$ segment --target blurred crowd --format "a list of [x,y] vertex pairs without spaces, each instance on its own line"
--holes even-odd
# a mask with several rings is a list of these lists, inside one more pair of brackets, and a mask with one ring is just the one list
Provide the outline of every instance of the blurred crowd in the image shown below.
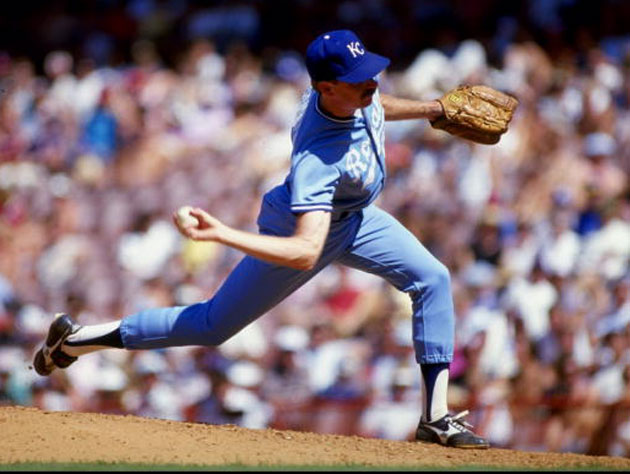
[[[302,92],[310,85],[300,55],[282,49],[264,58],[240,41],[222,49],[211,39],[197,38],[182,52],[176,65],[166,66],[152,40],[134,41],[129,62],[114,67],[61,49],[48,52],[41,63],[3,52],[0,61],[0,403],[34,406],[47,410],[94,411],[257,428],[293,429],[404,440],[412,439],[421,411],[420,373],[411,347],[410,298],[376,277],[335,264],[219,348],[183,347],[149,351],[106,350],[83,357],[68,369],[39,378],[29,365],[34,351],[45,335],[54,312],[67,311],[82,324],[106,323],[145,308],[189,304],[210,297],[243,254],[224,246],[183,240],[171,222],[172,211],[185,204],[201,206],[231,226],[254,232],[261,196],[286,176],[291,149],[290,130]],[[388,183],[377,203],[400,219],[451,271],[457,317],[455,358],[451,367],[450,408],[471,410],[470,422],[496,447],[630,456],[630,186],[630,38],[620,37],[594,42],[580,55],[569,49],[553,58],[534,41],[510,41],[508,21],[494,39],[502,43],[500,61],[489,61],[487,46],[475,40],[461,40],[450,50],[423,48],[408,65],[384,73],[380,79],[382,92],[427,101],[462,83],[483,83],[516,95],[521,102],[510,129],[496,146],[475,145],[432,129],[425,120],[386,123]]]

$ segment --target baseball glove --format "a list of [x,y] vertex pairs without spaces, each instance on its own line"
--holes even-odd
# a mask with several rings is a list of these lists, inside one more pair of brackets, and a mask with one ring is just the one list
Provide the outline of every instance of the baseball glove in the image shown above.
[[514,97],[496,90],[488,86],[478,85],[469,86],[465,85],[456,88],[448,92],[438,99],[444,109],[444,115],[430,122],[433,128],[443,130],[453,135],[482,144],[494,144],[498,142],[502,134],[507,131],[508,125],[518,104],[518,100]]

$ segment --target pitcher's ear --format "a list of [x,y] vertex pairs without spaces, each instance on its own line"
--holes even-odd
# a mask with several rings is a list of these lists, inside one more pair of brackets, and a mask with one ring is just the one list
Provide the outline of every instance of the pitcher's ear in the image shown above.
[[331,93],[334,89],[335,83],[338,81],[316,81],[318,82],[313,82],[313,88],[319,93],[323,95],[326,95]]

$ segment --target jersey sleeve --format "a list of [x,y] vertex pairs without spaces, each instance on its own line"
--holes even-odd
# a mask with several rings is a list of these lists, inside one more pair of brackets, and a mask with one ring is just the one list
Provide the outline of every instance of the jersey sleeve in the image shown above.
[[303,151],[293,158],[293,164],[291,188],[291,212],[298,213],[316,210],[333,211],[333,197],[340,178],[340,173],[337,167],[333,163],[310,151]]

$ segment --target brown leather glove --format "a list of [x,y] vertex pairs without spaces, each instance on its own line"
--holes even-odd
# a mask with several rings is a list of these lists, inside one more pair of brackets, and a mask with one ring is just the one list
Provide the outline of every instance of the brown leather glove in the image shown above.
[[519,102],[516,98],[487,86],[479,85],[470,86],[466,85],[455,88],[438,99],[444,110],[444,115],[430,122],[433,128],[443,130],[453,135],[482,144],[494,144],[498,142],[501,135],[507,131],[508,125]]

